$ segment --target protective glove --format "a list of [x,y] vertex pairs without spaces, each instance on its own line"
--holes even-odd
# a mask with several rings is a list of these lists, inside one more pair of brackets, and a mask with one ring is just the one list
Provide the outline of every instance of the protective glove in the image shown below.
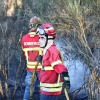
[[36,59],[36,61],[40,61],[38,62],[42,63],[42,60],[43,56],[42,55],[38,55]]
[[62,86],[64,90],[65,87],[68,91],[70,88],[70,79],[68,73],[69,72],[62,72],[61,74],[61,78],[62,76],[64,83],[63,81],[63,86]]

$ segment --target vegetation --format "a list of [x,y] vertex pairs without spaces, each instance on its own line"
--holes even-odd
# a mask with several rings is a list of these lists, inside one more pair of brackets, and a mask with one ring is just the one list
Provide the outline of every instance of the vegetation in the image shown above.
[[[17,74],[22,72],[22,70],[19,70],[24,62],[23,58],[21,54],[22,54],[20,43],[21,36],[28,32],[28,22],[31,17],[35,15],[40,17],[43,21],[44,22],[48,22],[54,25],[55,29],[56,27],[58,37],[61,37],[66,43],[66,45],[70,46],[70,51],[75,53],[78,57],[80,57],[85,64],[87,64],[90,71],[90,75],[88,79],[89,80],[84,83],[83,89],[84,87],[88,96],[89,100],[99,100],[100,96],[100,0],[13,0],[15,1],[7,0],[0,0],[0,63],[1,65],[0,70],[3,74],[6,80],[2,80],[1,83],[0,93],[2,94],[2,97],[4,97],[3,85],[2,82],[5,82],[5,90],[9,90],[8,86],[8,81],[10,74],[10,69],[11,69],[9,65],[14,62],[11,61],[12,57],[15,57],[19,62],[19,63],[16,75],[16,82],[18,82],[17,78],[19,74]],[[67,52],[67,48],[64,48],[66,51]],[[84,78],[86,77],[84,73]],[[8,97],[7,94],[6,92],[6,96]],[[15,89],[16,91],[16,86]]]

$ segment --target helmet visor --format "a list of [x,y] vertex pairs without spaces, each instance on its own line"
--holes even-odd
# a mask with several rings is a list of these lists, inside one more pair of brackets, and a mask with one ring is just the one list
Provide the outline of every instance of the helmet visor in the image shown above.
[[46,33],[44,29],[40,27],[38,28],[36,33],[40,35],[45,35]]

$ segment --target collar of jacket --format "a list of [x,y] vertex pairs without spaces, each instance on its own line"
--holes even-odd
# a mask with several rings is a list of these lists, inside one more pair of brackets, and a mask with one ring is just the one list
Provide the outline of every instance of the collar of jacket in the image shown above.
[[44,49],[43,51],[43,55],[45,55],[46,51],[48,50],[50,46],[54,44],[54,41],[52,40],[48,40],[48,44],[47,45]]
[[36,32],[36,30],[31,30],[28,32]]

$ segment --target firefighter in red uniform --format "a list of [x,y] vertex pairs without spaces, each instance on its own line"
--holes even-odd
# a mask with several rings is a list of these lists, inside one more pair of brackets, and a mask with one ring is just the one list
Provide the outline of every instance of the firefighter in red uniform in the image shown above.
[[43,48],[43,52],[42,65],[42,69],[39,74],[40,86],[40,100],[59,100],[57,99],[59,95],[60,95],[62,91],[62,87],[68,89],[70,86],[70,81],[67,68],[64,65],[62,61],[61,55],[59,51],[54,43],[54,40],[56,36],[56,34],[55,30],[51,24],[44,24],[40,26],[37,30],[37,34],[39,34],[39,39],[40,47]]
[[[30,30],[28,34],[24,35],[22,38],[22,43],[21,41],[22,45],[22,49],[25,55],[26,60],[27,64],[26,71],[27,69],[27,74],[25,80],[25,82],[26,86],[23,100],[30,100],[30,88],[31,82],[33,71],[37,62],[36,63],[36,58],[38,55],[42,55],[42,48],[40,48],[39,42],[39,38],[38,34],[36,34],[37,27],[38,28],[41,24],[41,19],[35,16],[34,17],[30,19],[29,26]],[[41,65],[40,63],[37,69],[37,72],[40,71],[42,66]],[[36,82],[36,76],[34,81]]]

